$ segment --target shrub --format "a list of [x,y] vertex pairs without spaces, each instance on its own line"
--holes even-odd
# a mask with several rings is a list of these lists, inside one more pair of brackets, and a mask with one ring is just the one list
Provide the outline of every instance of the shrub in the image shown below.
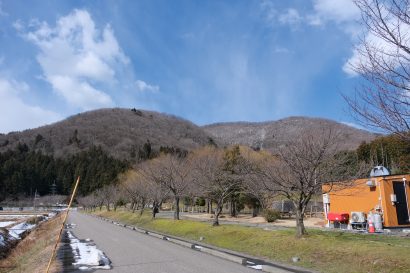
[[275,221],[280,218],[280,213],[279,211],[270,209],[266,209],[263,214],[263,218],[264,217],[266,221],[270,223]]

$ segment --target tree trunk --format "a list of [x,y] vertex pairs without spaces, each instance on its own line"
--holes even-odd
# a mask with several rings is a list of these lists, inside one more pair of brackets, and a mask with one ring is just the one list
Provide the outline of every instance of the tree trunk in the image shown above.
[[206,210],[207,214],[211,213],[211,205],[210,207],[211,200],[210,199],[206,199],[206,205],[207,209]]
[[254,206],[252,212],[252,217],[257,217],[259,213],[259,207],[258,206]]
[[179,206],[179,202],[180,198],[176,196],[175,197],[175,207],[174,216],[174,220],[180,220],[179,215],[180,210]]
[[140,211],[140,215],[141,217],[144,211],[145,205],[145,200],[141,201],[142,206]]
[[218,204],[217,208],[215,210],[214,216],[214,220],[212,225],[215,226],[219,226],[219,216],[222,211],[222,205],[220,205]]
[[304,214],[302,208],[298,207],[296,209],[296,237],[299,238],[306,234],[306,232],[304,224]]

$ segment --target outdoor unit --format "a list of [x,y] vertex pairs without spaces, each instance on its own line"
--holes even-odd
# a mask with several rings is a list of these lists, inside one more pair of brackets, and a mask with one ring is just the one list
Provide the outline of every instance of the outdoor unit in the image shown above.
[[351,212],[351,219],[352,223],[365,223],[366,221],[366,216],[364,212]]
[[372,187],[376,187],[376,181],[372,180],[368,180],[366,183],[367,186]]

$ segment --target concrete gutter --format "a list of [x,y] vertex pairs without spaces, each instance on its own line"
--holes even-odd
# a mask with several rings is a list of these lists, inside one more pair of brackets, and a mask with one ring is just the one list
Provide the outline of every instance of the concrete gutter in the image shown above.
[[175,244],[202,252],[246,266],[253,265],[260,265],[263,272],[274,273],[318,273],[318,272],[299,267],[263,259],[249,255],[226,249],[187,239],[160,233],[154,231],[120,223],[107,218],[91,215],[92,216],[119,226],[133,230],[162,240],[166,240]]

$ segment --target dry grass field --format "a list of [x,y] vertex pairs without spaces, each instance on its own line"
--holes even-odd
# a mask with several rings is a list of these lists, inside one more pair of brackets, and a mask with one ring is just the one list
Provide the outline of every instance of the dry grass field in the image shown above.
[[[36,273],[45,272],[50,256],[62,222],[62,213],[49,221],[43,223],[20,242],[18,244],[5,259],[0,260],[0,273],[21,273],[25,272]],[[61,265],[59,261],[54,260],[52,265],[51,272],[61,272]]]

